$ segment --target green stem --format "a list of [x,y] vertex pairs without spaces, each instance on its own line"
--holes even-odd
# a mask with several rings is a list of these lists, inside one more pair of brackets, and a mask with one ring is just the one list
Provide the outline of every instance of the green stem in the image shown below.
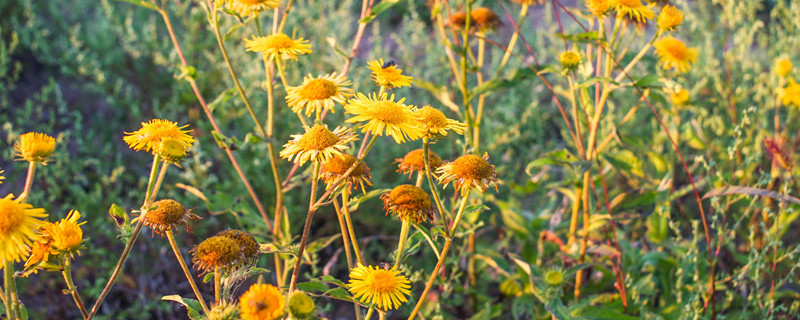
[[449,230],[449,232],[448,236],[452,237],[454,235],[455,231],[457,228],[463,215],[464,209],[465,209],[471,188],[467,186],[462,194],[462,201],[460,205],[452,226]]
[[373,313],[375,309],[375,305],[373,304],[371,304],[366,315],[364,319],[367,320],[369,320]]
[[221,300],[221,273],[219,267],[215,267],[214,274],[214,287],[215,301],[216,305],[219,305]]
[[408,219],[403,219],[397,250],[394,269],[400,266],[405,243],[408,237],[410,226]]
[[15,313],[16,308],[15,304],[18,303],[14,298],[15,294],[15,281],[13,278],[13,263],[6,260],[4,268],[4,280],[6,297],[5,300],[5,309],[6,315],[9,320],[13,320],[17,319],[16,312]]
[[77,307],[79,308],[84,319],[88,318],[88,314],[81,299],[76,286],[74,285],[73,280],[71,274],[71,265],[69,257],[66,254],[64,257],[62,274],[68,287],[68,289]]
[[435,202],[438,210],[443,221],[445,228],[448,224],[448,219],[438,192],[438,185],[434,183],[432,173],[430,162],[429,140],[426,136],[423,139],[423,155],[426,172],[426,176]]
[[156,195],[158,194],[168,167],[169,167],[169,162],[165,161],[163,161],[163,163],[159,171],[157,179],[154,185],[152,194],[150,198],[149,197],[149,202],[151,203],[155,202]]
[[284,90],[288,90],[289,86],[286,79],[285,73],[283,68],[282,63],[281,57],[276,55],[275,58],[275,62],[277,69],[278,69],[281,80],[284,87]]
[[320,162],[315,160],[314,165],[310,199],[309,204],[309,208],[301,238],[300,247],[299,247],[293,272],[287,297],[291,296],[295,288],[297,279],[302,262],[305,248],[307,243],[308,235],[310,231],[310,227],[315,211],[316,194],[320,169]]
[[167,230],[166,232],[171,247],[191,287],[202,307],[205,313],[208,314],[210,311],[204,299],[201,294],[193,277],[184,260],[181,252],[178,246],[173,233],[172,230]]
[[22,204],[26,201],[29,196],[30,191],[32,187],[33,180],[36,167],[36,162],[29,162],[29,165],[27,173],[26,180],[23,191],[19,196],[20,200],[19,200]]
[[358,263],[364,265],[364,261],[360,251],[357,238],[354,231],[352,220],[349,208],[349,201],[350,193],[349,186],[346,186],[342,194],[342,199],[343,203],[342,205],[342,209],[346,224],[347,228],[351,241]]

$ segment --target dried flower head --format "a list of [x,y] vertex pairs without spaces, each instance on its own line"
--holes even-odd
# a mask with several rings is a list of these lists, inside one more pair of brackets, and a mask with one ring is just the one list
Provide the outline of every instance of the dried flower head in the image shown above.
[[788,82],[786,87],[777,89],[778,97],[783,105],[793,105],[796,107],[800,108],[800,84],[797,84],[794,79],[790,78]]
[[334,131],[330,131],[325,124],[316,124],[310,128],[304,127],[306,131],[304,134],[292,135],[293,139],[283,146],[285,148],[280,152],[280,156],[301,165],[308,161],[317,162],[324,162],[334,157],[342,157],[342,150],[350,148],[347,144],[358,139],[351,129],[343,127],[337,127]]
[[452,130],[458,134],[462,134],[466,128],[466,124],[452,119],[448,119],[442,112],[430,106],[426,106],[419,109],[415,112],[419,120],[420,126],[423,132],[424,136],[435,139],[441,136],[447,136],[447,131]]
[[414,78],[402,74],[402,69],[399,69],[393,61],[386,62],[385,64],[382,58],[378,60],[373,60],[368,62],[368,67],[372,72],[371,76],[378,86],[389,88],[389,89],[410,86]]
[[14,199],[13,194],[9,194],[0,200],[0,262],[16,262],[25,258],[30,251],[29,247],[32,243],[32,239],[36,237],[36,230],[46,223],[39,218],[44,218],[48,215],[44,213],[44,209],[34,208],[29,204],[20,202],[20,199]]
[[662,10],[658,17],[657,22],[660,32],[666,32],[675,30],[681,23],[683,21],[684,15],[680,10],[673,6],[667,4]]
[[585,4],[587,8],[591,14],[598,18],[604,18],[612,7],[612,0],[585,0]]
[[279,4],[279,0],[227,0],[227,5],[230,10],[234,12],[243,17],[254,15],[262,11],[269,10],[276,8]]
[[226,237],[235,241],[239,246],[242,252],[245,264],[253,264],[257,262],[260,255],[260,245],[251,234],[240,230],[228,229],[215,234],[218,236]]
[[774,69],[776,74],[777,74],[781,77],[786,77],[791,73],[793,65],[792,64],[789,60],[785,58],[781,58],[776,61]]
[[237,265],[243,261],[243,256],[241,248],[235,240],[222,236],[213,236],[203,241],[192,250],[195,268],[201,271],[206,272],[212,271],[216,268],[226,269],[230,269]]
[[243,320],[275,320],[281,318],[284,312],[285,304],[285,297],[281,293],[279,289],[269,284],[253,284],[240,298],[239,306],[240,314]]
[[[394,161],[399,164],[397,172],[408,173],[410,177],[415,172],[425,173],[424,154],[424,149],[416,149],[406,154],[403,158],[399,158]],[[429,150],[429,163],[433,172],[442,165],[442,160],[439,155],[434,152]]]
[[26,161],[41,163],[45,163],[54,150],[55,146],[55,138],[43,133],[30,132],[21,135],[15,144],[14,147],[18,157]]
[[292,109],[296,113],[300,114],[305,107],[305,115],[310,116],[323,110],[327,110],[334,114],[334,107],[336,103],[345,104],[348,97],[352,95],[353,91],[348,87],[352,82],[347,80],[345,76],[333,73],[315,78],[309,74],[300,86],[292,87],[287,88],[286,102]]
[[620,16],[626,15],[632,20],[640,22],[646,22],[656,16],[652,9],[654,6],[654,4],[643,5],[641,0],[612,0],[613,5]]
[[439,175],[438,180],[446,186],[451,182],[456,190],[460,190],[465,195],[469,189],[476,188],[483,192],[489,187],[493,185],[497,191],[498,185],[497,173],[494,166],[488,162],[488,153],[482,157],[468,154],[460,157],[453,161],[443,165],[436,171]]
[[[320,173],[320,177],[326,184],[326,189],[331,188],[334,182],[341,178],[346,172],[355,163],[356,158],[347,154],[343,154],[342,157],[334,157],[323,163]],[[345,178],[345,182],[349,188],[353,188],[357,185],[359,185],[365,194],[365,185],[372,186],[370,169],[363,160],[362,160],[356,168]]]
[[297,39],[293,39],[282,33],[277,33],[266,36],[255,36],[251,39],[245,39],[245,43],[247,51],[262,53],[267,60],[277,59],[275,58],[297,60],[297,55],[312,53],[311,46],[308,41],[301,38]]
[[695,62],[698,53],[696,48],[687,48],[683,42],[677,39],[670,37],[666,37],[655,41],[653,45],[656,49],[656,53],[659,57],[664,69],[674,68],[678,72],[683,73],[688,71],[691,65]]
[[563,68],[566,70],[572,71],[576,69],[580,66],[581,62],[581,57],[577,52],[571,51],[564,51],[560,56],[560,62]]
[[395,103],[394,99],[394,95],[387,97],[385,93],[379,96],[373,93],[370,97],[357,93],[355,98],[350,100],[345,107],[346,112],[354,116],[346,120],[347,123],[366,122],[362,127],[362,132],[370,132],[374,135],[391,135],[398,144],[406,141],[406,139],[415,140],[421,137],[423,133],[418,124],[418,117],[415,113],[415,107],[403,104],[405,99],[401,99]]
[[[193,130],[182,130],[189,126],[187,125],[179,127],[176,122],[159,119],[155,119],[148,122],[143,122],[142,127],[138,130],[130,133],[126,132],[126,136],[123,139],[131,148],[137,151],[143,150],[147,152],[151,151],[155,154],[159,154],[163,151],[168,156],[174,156],[179,153],[177,150],[183,149],[185,155],[185,150],[192,146],[195,140],[190,134]],[[166,142],[166,146],[161,144],[165,141],[172,141]]]
[[410,281],[396,269],[384,269],[373,266],[365,266],[360,264],[350,271],[349,290],[353,295],[363,303],[370,304],[375,304],[377,307],[385,310],[390,309],[397,309],[401,305],[407,301],[407,296],[410,295]]
[[152,231],[164,237],[166,231],[171,230],[177,231],[177,227],[182,225],[187,232],[191,231],[189,220],[200,220],[199,216],[193,214],[192,210],[188,210],[180,203],[172,199],[163,199],[153,203],[145,218],[144,225],[150,227]]
[[384,210],[397,216],[403,220],[407,219],[416,223],[420,223],[433,219],[433,215],[435,211],[430,196],[421,188],[407,184],[394,187],[390,192],[384,193],[381,197],[384,203]]
[[467,18],[467,14],[464,12],[456,12],[450,16],[447,22],[447,25],[453,28],[458,29],[462,29],[465,27]]
[[471,13],[472,24],[481,32],[485,32],[494,30],[501,25],[500,17],[492,10],[486,7],[477,7],[479,8],[472,9],[470,15]]

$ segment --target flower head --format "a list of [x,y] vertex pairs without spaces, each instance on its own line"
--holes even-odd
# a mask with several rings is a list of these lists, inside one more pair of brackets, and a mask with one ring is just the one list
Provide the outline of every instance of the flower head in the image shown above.
[[[399,163],[397,172],[408,173],[410,177],[415,172],[425,173],[424,153],[424,149],[417,149],[408,153],[402,158],[396,159],[395,162]],[[429,150],[429,162],[432,172],[442,165],[442,160],[439,155]]]
[[666,32],[671,31],[677,28],[681,23],[683,21],[684,15],[680,10],[673,6],[667,5],[662,10],[658,17],[657,22],[660,32]]
[[280,156],[301,165],[308,161],[317,162],[324,162],[334,157],[342,157],[342,151],[349,148],[347,144],[358,139],[351,129],[343,127],[337,127],[334,131],[330,131],[326,125],[316,124],[310,128],[305,127],[306,132],[304,134],[292,135],[293,139],[284,145],[284,149],[280,152]]
[[239,305],[240,315],[243,320],[274,320],[278,319],[283,315],[285,306],[285,298],[281,293],[279,289],[269,284],[253,284],[240,298]]
[[33,243],[30,255],[27,260],[24,266],[25,269],[34,273],[38,273],[38,266],[40,263],[47,262],[51,254],[52,249],[49,243],[49,239],[44,239]]
[[240,230],[228,229],[215,234],[218,236],[226,237],[235,241],[240,247],[245,263],[256,263],[260,255],[260,245],[251,234]]
[[245,17],[256,14],[259,12],[276,8],[279,4],[279,0],[228,0],[227,3],[228,8],[239,15]]
[[370,132],[374,135],[382,135],[385,133],[392,136],[398,144],[406,141],[406,139],[415,140],[421,137],[423,133],[418,124],[419,120],[414,107],[403,104],[404,99],[394,102],[394,94],[387,98],[387,94],[367,96],[357,93],[355,98],[350,100],[345,107],[346,112],[355,115],[345,121],[350,123],[359,122],[366,122],[362,127],[362,132]]
[[235,240],[222,236],[213,236],[203,241],[192,250],[194,263],[196,268],[205,272],[213,271],[215,268],[230,269],[242,262],[243,256],[241,248]]
[[682,88],[682,89],[678,90],[674,90],[671,94],[671,98],[674,105],[682,105],[686,103],[689,99],[689,94],[687,90]]
[[172,199],[163,199],[153,203],[145,218],[144,225],[149,227],[156,233],[163,237],[168,230],[177,230],[177,226],[183,225],[185,230],[190,231],[189,220],[200,220],[199,216],[193,214],[192,210],[188,210],[180,203]]
[[785,77],[787,76],[791,73],[793,65],[792,64],[788,59],[782,58],[776,61],[774,69],[776,74],[777,74],[781,77]]
[[[331,188],[334,182],[335,182],[343,176],[355,162],[356,158],[347,154],[343,154],[342,157],[334,157],[323,163],[321,168],[320,177],[326,184],[326,189]],[[357,185],[359,185],[365,194],[365,184],[371,186],[372,186],[370,168],[366,164],[363,159],[356,168],[345,178],[345,182],[349,188],[353,188]]]
[[30,250],[29,246],[32,244],[32,238],[36,237],[36,229],[46,223],[38,218],[48,217],[44,212],[44,209],[34,208],[29,204],[25,203],[21,203],[19,199],[15,200],[13,194],[9,194],[0,200],[0,262],[16,262],[26,257]]
[[671,37],[667,37],[655,41],[653,45],[656,49],[656,53],[659,57],[664,69],[673,68],[682,73],[688,71],[691,64],[695,62],[698,53],[696,48],[687,48],[685,44],[681,41]]
[[655,15],[652,9],[654,4],[643,5],[641,0],[612,0],[612,3],[619,15],[627,15],[631,19],[640,22],[645,22],[650,19],[652,19]]
[[570,71],[574,70],[581,64],[581,59],[580,55],[576,52],[567,50],[563,52],[560,56],[560,62],[563,68]]
[[312,53],[311,46],[308,41],[301,38],[297,39],[293,39],[282,33],[277,33],[272,35],[256,37],[255,35],[252,39],[245,39],[245,43],[247,51],[263,53],[266,60],[271,60],[276,58],[297,60],[298,55]]
[[590,13],[596,17],[601,18],[605,17],[608,12],[612,7],[612,0],[585,0],[585,4]]
[[455,120],[449,119],[440,111],[430,106],[426,106],[419,109],[415,112],[419,120],[420,125],[424,135],[429,138],[436,138],[440,136],[446,136],[448,129],[462,135],[467,126],[463,123]]
[[494,186],[496,190],[498,185],[497,173],[494,166],[488,162],[488,153],[482,157],[470,154],[459,157],[454,161],[442,165],[437,171],[440,183],[448,184],[452,182],[455,189],[461,191],[464,195],[470,188],[476,188],[483,192],[490,186]]
[[354,294],[354,297],[364,303],[370,304],[373,303],[379,308],[384,309],[396,309],[403,303],[407,302],[407,296],[410,295],[410,282],[407,277],[403,276],[399,270],[395,269],[391,269],[387,270],[373,266],[365,266],[360,264],[355,268],[351,269],[350,274],[350,279],[348,285],[350,287],[349,291]]
[[221,301],[220,303],[215,305],[211,308],[206,316],[201,319],[208,320],[240,320],[240,318],[237,304],[229,303],[226,301]]
[[43,133],[30,132],[21,135],[18,141],[15,143],[14,148],[17,153],[17,156],[26,161],[45,163],[54,150],[55,146],[55,138]]
[[351,89],[347,87],[352,83],[342,75],[338,76],[334,73],[314,78],[309,74],[300,86],[287,88],[286,103],[291,107],[294,112],[300,114],[305,107],[305,115],[309,116],[324,109],[335,113],[334,107],[336,103],[345,104],[347,98],[353,94]]
[[558,269],[552,269],[545,272],[544,277],[544,282],[549,286],[556,287],[554,286],[559,286],[563,283],[565,276],[562,270]]
[[81,248],[83,240],[83,233],[81,227],[86,221],[78,223],[81,215],[77,210],[71,210],[65,219],[62,219],[58,222],[46,224],[43,231],[52,241],[48,244],[58,253],[64,253],[71,254],[75,253],[80,254],[78,250]]
[[434,208],[430,196],[421,188],[407,184],[394,187],[390,192],[384,193],[381,197],[385,205],[384,208],[388,213],[392,213],[404,220],[408,219],[416,223],[419,223],[433,219]]
[[385,64],[382,58],[378,60],[373,60],[368,62],[368,67],[372,72],[372,78],[378,86],[389,88],[396,88],[410,86],[412,82],[413,78],[402,74],[402,69],[397,68],[397,65],[392,61],[386,62]]
[[800,108],[800,84],[795,83],[795,80],[790,78],[788,83],[786,87],[778,89],[778,97],[784,105],[793,105],[796,107]]
[[493,30],[497,28],[501,24],[499,16],[495,12],[490,9],[486,7],[478,7],[470,11],[472,22],[479,31],[484,32]]
[[155,154],[161,155],[163,151],[165,158],[174,159],[178,157],[182,157],[179,150],[183,149],[185,156],[185,150],[192,146],[195,140],[190,134],[193,130],[182,130],[189,126],[187,125],[179,127],[176,122],[159,119],[155,119],[148,122],[143,122],[142,127],[138,130],[130,133],[126,132],[126,136],[123,139],[131,148],[137,151],[143,150],[147,152],[151,151]]
[[467,14],[464,12],[457,12],[452,14],[449,18],[447,22],[447,25],[453,28],[458,29],[462,29],[465,27],[467,18]]
[[289,313],[293,316],[299,319],[304,319],[314,313],[315,309],[315,305],[313,300],[305,293],[300,291],[296,291],[289,297]]

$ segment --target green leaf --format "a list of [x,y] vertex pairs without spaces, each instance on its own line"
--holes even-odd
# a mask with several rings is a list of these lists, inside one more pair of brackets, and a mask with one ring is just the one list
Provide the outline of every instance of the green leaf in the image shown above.
[[596,31],[588,31],[590,32],[585,32],[574,34],[557,34],[557,36],[563,39],[574,42],[583,43],[597,43],[600,39],[600,34]]
[[214,109],[216,108],[223,103],[227,102],[236,92],[236,88],[229,88],[219,94],[215,99],[208,104],[208,108],[210,109],[213,114]]
[[506,88],[512,87],[525,80],[536,76],[537,72],[532,68],[520,68],[513,72],[509,79],[493,79],[475,87],[470,93],[470,96],[475,96]]
[[659,76],[654,74],[650,74],[645,76],[644,76],[635,82],[635,86],[642,88],[661,87],[665,86],[662,83]]
[[581,306],[570,311],[573,316],[579,316],[583,319],[602,320],[633,320],[641,318],[632,317],[611,309],[600,306],[591,305],[593,306]]
[[369,15],[359,21],[359,23],[368,23],[375,19],[378,15],[392,7],[400,2],[400,0],[384,0],[374,6]]
[[534,319],[535,313],[538,303],[534,295],[530,294],[523,294],[514,299],[512,306],[512,315],[514,319]]
[[533,176],[533,169],[542,167],[546,165],[568,166],[573,167],[580,173],[582,173],[590,169],[593,164],[591,161],[582,160],[575,156],[565,149],[561,149],[546,153],[538,159],[531,162],[526,166],[525,171],[528,175]]
[[782,200],[798,204],[800,204],[800,199],[789,195],[784,195],[773,191],[751,187],[739,186],[726,186],[724,187],[716,188],[706,193],[703,197],[704,199],[717,196],[737,194],[766,197]]
[[351,212],[356,211],[359,207],[360,204],[372,198],[377,197],[387,192],[391,191],[391,189],[374,189],[362,195],[352,197],[349,203],[349,207]]
[[326,275],[320,278],[321,282],[322,281],[336,285],[340,287],[346,287],[346,284],[340,280],[330,275]]
[[608,77],[594,77],[592,78],[587,80],[579,83],[576,87],[577,88],[584,88],[589,87],[599,82],[600,83],[608,83],[616,85],[619,85],[619,83]]
[[197,320],[201,319],[201,316],[198,310],[202,310],[202,306],[199,301],[192,299],[182,297],[178,295],[169,295],[162,297],[162,300],[169,301],[174,301],[179,303],[183,305],[187,308],[187,313],[190,319]]
[[312,281],[308,282],[300,283],[296,285],[297,289],[308,292],[315,293],[321,293],[325,292],[329,290],[329,287],[325,284],[321,282],[315,281]]
[[568,311],[559,298],[558,298],[547,301],[545,304],[545,309],[551,313],[556,319],[561,320],[565,320],[572,319]]
[[657,210],[657,211],[649,216],[647,220],[647,235],[649,240],[655,243],[658,243],[666,239],[668,235],[668,220],[661,210]]
[[348,291],[342,288],[335,288],[324,294],[332,298],[337,299],[348,301],[353,301],[353,297],[350,295]]
[[582,263],[584,264],[579,264],[572,267],[568,269],[564,272],[564,276],[566,277],[570,277],[578,272],[578,271],[593,265],[594,264],[588,263]]

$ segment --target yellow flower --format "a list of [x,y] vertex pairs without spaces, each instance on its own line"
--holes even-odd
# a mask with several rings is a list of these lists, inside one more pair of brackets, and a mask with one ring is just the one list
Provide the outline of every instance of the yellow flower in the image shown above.
[[362,132],[370,132],[375,135],[382,135],[385,133],[393,137],[398,144],[406,141],[406,139],[415,140],[419,138],[424,134],[418,124],[419,120],[414,107],[403,104],[405,99],[401,99],[395,103],[394,98],[394,94],[387,98],[387,94],[378,95],[373,94],[369,97],[361,93],[357,93],[355,98],[350,100],[348,104],[344,106],[346,112],[355,115],[345,121],[350,123],[359,122],[366,122],[362,127]]
[[50,223],[45,226],[43,231],[51,240],[49,246],[58,253],[67,253],[71,255],[74,253],[80,254],[79,250],[81,247],[83,239],[83,233],[81,227],[86,221],[78,223],[81,215],[77,210],[71,210],[66,218],[54,223]]
[[241,248],[235,240],[222,236],[213,236],[203,241],[192,250],[195,268],[204,272],[213,271],[215,268],[230,269],[243,262],[243,254]]
[[785,77],[789,75],[791,73],[793,65],[792,64],[788,59],[783,58],[776,60],[774,71],[781,77]]
[[355,268],[351,269],[350,274],[350,279],[348,285],[350,287],[349,291],[354,294],[354,297],[363,303],[370,304],[374,303],[378,308],[385,309],[396,309],[402,304],[408,301],[406,296],[410,295],[410,282],[407,277],[403,276],[399,270],[393,269],[387,270],[372,266],[365,266],[360,264]]
[[[408,173],[410,177],[415,172],[425,173],[424,154],[424,150],[420,148],[407,153],[403,158],[396,159],[395,162],[399,163],[397,172]],[[434,152],[429,150],[429,162],[432,172],[442,165],[442,160],[439,155]]]
[[0,184],[4,183],[3,182],[4,179],[5,181],[5,176],[1,175],[5,172],[4,171],[3,169],[0,169]]
[[659,27],[659,31],[663,32],[672,31],[680,25],[684,18],[684,14],[680,10],[673,6],[667,5],[662,10],[658,17],[657,23]]
[[643,5],[641,0],[612,0],[613,5],[620,16],[624,15],[628,15],[629,18],[640,22],[645,22],[650,19],[652,19],[655,15],[652,9],[654,4]]
[[796,83],[794,79],[790,78],[788,83],[785,88],[778,89],[778,96],[781,101],[784,105],[793,105],[796,107],[800,108],[800,85]]
[[612,5],[612,0],[585,0],[585,4],[590,13],[596,17],[601,18],[605,17],[606,13],[611,9]]
[[308,41],[301,38],[295,40],[282,33],[277,33],[272,35],[256,37],[255,35],[252,39],[245,39],[245,43],[247,51],[263,53],[266,59],[270,60],[276,58],[297,60],[298,55],[312,53],[311,46]]
[[185,230],[190,231],[189,220],[199,220],[200,217],[192,213],[192,210],[188,210],[180,203],[172,199],[163,199],[153,203],[149,212],[147,213],[144,225],[149,227],[156,233],[163,237],[166,231],[171,230],[177,231],[176,226],[183,225]]
[[488,153],[482,157],[475,155],[464,155],[449,163],[443,165],[436,171],[440,175],[438,181],[446,185],[452,182],[455,189],[461,191],[464,195],[469,188],[476,188],[483,192],[490,186],[494,186],[497,191],[498,185],[497,173],[494,166],[488,162]]
[[[447,25],[452,27],[456,29],[463,29],[466,23],[467,16],[465,12],[456,12],[451,15],[448,20]],[[473,22],[470,23],[473,24]]]
[[567,70],[575,70],[579,66],[581,62],[581,58],[579,54],[573,51],[564,51],[560,56],[560,62],[563,68]]
[[158,147],[154,148],[154,153],[160,155],[164,160],[179,166],[179,163],[184,159],[186,155],[188,150],[185,142],[181,140],[172,138],[165,138],[159,143]]
[[9,194],[0,200],[0,262],[16,262],[26,258],[31,249],[29,247],[32,243],[32,239],[37,237],[36,232],[37,228],[44,225],[46,222],[39,219],[47,216],[42,208],[34,208],[29,204],[20,202],[19,199],[15,200],[13,194]]
[[285,298],[281,293],[278,288],[268,284],[253,284],[240,298],[239,306],[240,314],[243,320],[273,320],[278,319],[283,315],[285,306]]
[[401,69],[397,68],[396,64],[392,61],[385,63],[382,58],[381,59],[368,62],[368,67],[372,72],[372,77],[378,86],[390,88],[388,89],[407,86],[411,85],[413,79],[411,77],[403,75]]
[[471,14],[472,23],[479,31],[483,32],[493,30],[497,28],[501,23],[499,17],[495,12],[488,8],[484,7],[479,7],[472,10],[470,14]]
[[[143,122],[142,127],[138,130],[130,133],[126,132],[126,136],[123,139],[131,148],[137,151],[143,150],[148,152],[153,151],[154,155],[166,151],[168,156],[175,153],[175,148],[189,149],[195,140],[190,134],[193,130],[182,130],[189,126],[187,125],[179,127],[176,122],[160,119],[155,119],[148,122]],[[172,142],[165,142],[169,145],[163,147],[162,143],[167,140],[175,140]]]
[[30,132],[28,133],[22,134],[17,142],[14,146],[18,156],[26,161],[33,162],[38,162],[45,163],[54,150],[55,146],[55,138],[43,133]]
[[440,136],[446,136],[448,129],[462,135],[467,126],[463,123],[455,120],[449,119],[440,111],[430,106],[426,106],[419,109],[415,112],[419,120],[423,133],[426,137],[433,138]]
[[[30,256],[28,258],[24,266],[26,270],[31,266],[35,266],[41,263],[48,261],[51,253],[52,249],[49,244],[49,240],[41,241],[42,240],[33,243]],[[34,273],[38,273],[38,268],[34,268],[29,270]]]
[[694,63],[697,57],[698,51],[696,48],[687,48],[685,44],[681,41],[671,37],[667,37],[655,41],[653,45],[656,49],[656,53],[659,57],[664,69],[675,68],[679,73],[687,72],[692,64]]
[[684,89],[679,89],[681,90],[673,91],[671,95],[671,96],[673,104],[678,105],[682,105],[686,103],[689,99],[689,95],[688,91]]
[[391,212],[403,220],[407,219],[417,223],[428,221],[433,219],[434,210],[432,202],[429,195],[421,188],[407,184],[403,184],[394,188],[389,192],[382,194],[381,199],[384,203],[384,210],[387,211],[387,214]]
[[[347,154],[343,154],[342,157],[333,157],[324,163],[321,168],[320,177],[326,184],[326,189],[330,188],[334,182],[338,180],[355,163],[356,158]],[[348,187],[353,188],[357,185],[359,185],[365,194],[365,184],[371,186],[372,186],[370,169],[363,160],[359,164],[344,180]]]
[[543,4],[545,0],[512,0],[512,2],[517,3],[522,5],[526,5]]
[[327,128],[327,125],[317,124],[310,128],[304,126],[305,134],[292,135],[293,139],[283,146],[285,148],[280,152],[280,156],[301,165],[308,161],[319,162],[325,162],[334,157],[342,157],[342,150],[350,148],[347,144],[357,140],[357,138],[350,128],[338,127],[332,132]]
[[228,0],[227,3],[228,8],[243,17],[245,17],[256,14],[259,12],[276,8],[279,4],[279,0]]
[[218,236],[222,236],[233,240],[240,246],[245,263],[256,263],[260,255],[260,245],[251,234],[240,230],[228,229],[215,234]]
[[352,89],[345,87],[351,85],[352,82],[346,79],[343,75],[338,76],[334,73],[314,78],[309,74],[300,86],[287,88],[286,103],[291,107],[294,112],[300,114],[305,107],[305,115],[309,116],[324,109],[334,112],[335,103],[345,104],[347,98],[353,94]]

